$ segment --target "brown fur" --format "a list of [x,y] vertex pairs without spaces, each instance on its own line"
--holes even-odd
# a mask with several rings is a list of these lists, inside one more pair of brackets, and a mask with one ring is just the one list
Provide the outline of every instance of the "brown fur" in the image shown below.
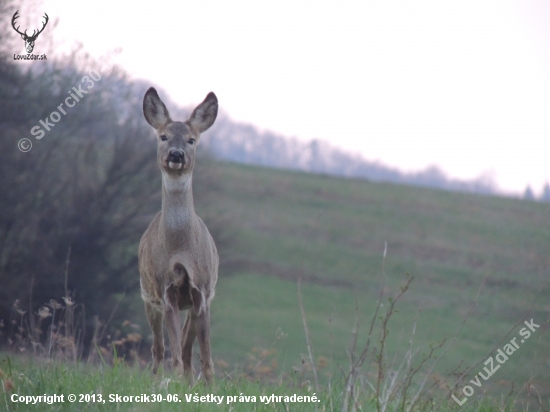
[[[163,317],[166,321],[174,369],[182,371],[192,381],[193,377],[192,362],[192,350],[194,339],[198,337],[202,370],[207,382],[211,382],[214,373],[210,350],[210,305],[214,296],[218,273],[218,256],[215,244],[205,224],[195,213],[193,204],[192,179],[196,148],[202,132],[208,129],[214,122],[217,114],[218,104],[216,96],[211,92],[186,122],[173,122],[166,108],[154,88],[150,88],[144,96],[143,109],[146,120],[156,131],[158,139],[157,160],[162,173],[162,208],[143,235],[140,243],[138,256],[142,297],[145,303],[146,314],[153,333],[153,372],[156,373],[164,358]],[[181,330],[180,310],[187,310],[187,317]]]

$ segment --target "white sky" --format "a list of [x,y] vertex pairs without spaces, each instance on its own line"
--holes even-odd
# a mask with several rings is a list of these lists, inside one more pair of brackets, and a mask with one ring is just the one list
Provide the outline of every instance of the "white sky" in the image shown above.
[[321,138],[343,148],[362,153],[366,159],[377,160],[406,171],[422,169],[435,163],[453,177],[471,178],[490,173],[504,191],[521,192],[530,183],[537,195],[550,177],[550,2],[543,0],[489,0],[302,1],[214,0],[192,1],[99,1],[44,0],[43,8],[52,20],[60,18],[53,37],[68,44],[78,40],[95,56],[122,46],[119,62],[133,77],[149,79],[169,91],[174,100],[183,105],[199,103],[211,89],[217,94],[222,108],[234,119],[302,139]]

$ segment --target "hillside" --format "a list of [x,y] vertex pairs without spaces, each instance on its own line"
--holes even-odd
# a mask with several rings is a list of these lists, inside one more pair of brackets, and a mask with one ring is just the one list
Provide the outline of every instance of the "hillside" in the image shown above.
[[[220,278],[212,308],[212,339],[214,359],[220,376],[250,376],[274,381],[283,376],[301,384],[312,379],[296,284],[301,278],[303,303],[320,380],[339,379],[349,366],[348,353],[356,316],[359,322],[358,350],[363,346],[381,288],[384,292],[380,315],[385,315],[389,297],[397,295],[408,274],[415,278],[387,325],[386,367],[392,370],[402,360],[410,342],[417,363],[432,345],[446,340],[438,354],[437,386],[445,397],[460,377],[448,373],[472,368],[461,388],[481,369],[488,356],[518,335],[524,321],[533,319],[540,327],[475,395],[489,388],[494,394],[525,392],[527,381],[549,400],[550,342],[548,338],[550,258],[549,204],[376,182],[387,177],[371,177],[371,181],[215,162],[205,157],[198,161],[194,182],[196,208],[216,240],[221,257]],[[41,361],[67,348],[52,348],[52,336],[64,338],[73,359],[87,360],[98,344],[107,354],[127,335],[125,352],[118,346],[120,357],[146,365],[151,340],[139,291],[136,250],[141,235],[160,206],[160,176],[155,160],[155,142],[142,115],[142,95],[151,84],[130,81],[124,72],[116,68],[102,74],[101,82],[41,139],[32,138],[33,150],[24,153],[15,147],[41,119],[46,119],[85,74],[96,63],[75,52],[65,60],[24,72],[6,60],[0,64],[0,188],[0,246],[0,344],[10,353],[33,353]],[[217,141],[245,157],[236,160],[311,171],[344,175],[363,166],[345,153],[327,152],[321,144],[310,144],[303,158],[297,155],[304,146],[289,146],[277,137],[235,124],[222,116],[213,133],[204,136],[204,143]],[[56,307],[70,297],[76,314],[73,327],[60,326],[64,318],[47,314],[45,308]],[[362,368],[371,383],[376,376],[377,363],[371,357]],[[373,332],[373,347],[380,347],[380,321]],[[182,118],[173,102],[166,103],[176,118]]]
[[[265,374],[287,372],[291,366],[299,367],[301,358],[307,351],[297,296],[297,279],[301,275],[303,296],[315,357],[333,362],[333,374],[339,374],[336,364],[347,370],[347,350],[356,313],[356,300],[360,322],[359,339],[362,343],[383,281],[382,272],[384,241],[387,245],[385,296],[396,295],[408,272],[415,278],[389,325],[388,353],[400,360],[408,345],[414,322],[418,318],[413,346],[426,353],[429,344],[457,338],[436,367],[441,376],[459,366],[477,366],[470,377],[483,369],[481,363],[518,333],[517,323],[532,319],[541,326],[536,338],[526,342],[488,382],[492,392],[508,393],[513,382],[516,392],[529,380],[549,397],[550,377],[547,363],[550,358],[550,340],[548,336],[550,281],[550,206],[546,204],[390,184],[377,183],[225,163],[203,162],[199,165],[218,176],[214,203],[198,198],[197,213],[222,216],[239,229],[233,234],[222,258],[219,283],[212,309],[213,349],[216,358],[229,370],[236,365],[253,365],[274,342],[279,328],[288,336],[278,340],[262,365]],[[446,379],[448,386],[454,385],[456,377]],[[319,374],[329,376],[327,365]],[[464,318],[467,324],[458,333]]]

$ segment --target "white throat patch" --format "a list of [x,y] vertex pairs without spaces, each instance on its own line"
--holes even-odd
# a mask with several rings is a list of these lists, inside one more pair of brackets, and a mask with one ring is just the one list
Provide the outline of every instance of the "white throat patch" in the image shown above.
[[191,179],[191,175],[186,174],[178,175],[172,175],[163,171],[162,176],[163,184],[167,191],[171,192],[176,191],[184,191],[190,189]]

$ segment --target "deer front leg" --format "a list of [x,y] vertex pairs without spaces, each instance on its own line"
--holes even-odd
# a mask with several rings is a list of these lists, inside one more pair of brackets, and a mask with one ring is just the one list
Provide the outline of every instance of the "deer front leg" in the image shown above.
[[193,385],[194,373],[192,362],[192,354],[193,346],[196,336],[196,332],[195,325],[192,313],[192,309],[187,310],[187,315],[185,323],[183,327],[182,334],[183,338],[182,343],[182,355],[184,374],[189,381],[190,385]]
[[172,366],[176,371],[181,372],[182,370],[182,357],[181,334],[181,326],[178,302],[178,292],[176,287],[172,284],[166,288],[164,300],[164,314],[165,314],[172,357]]
[[210,343],[210,324],[209,307],[206,303],[202,301],[203,296],[197,289],[192,289],[193,307],[189,310],[192,311],[193,321],[195,328],[195,332],[198,338],[200,349],[200,357],[202,369],[206,382],[210,384],[212,382],[214,374],[213,363],[211,358]]
[[156,374],[160,364],[162,364],[164,357],[163,321],[163,313],[156,307],[150,303],[145,302],[146,317],[153,333],[153,344],[151,349],[153,362],[153,373]]
[[200,349],[200,357],[202,369],[206,382],[210,384],[212,382],[214,374],[213,363],[211,358],[210,343],[210,333],[209,335],[210,323],[209,308],[206,308],[201,314],[197,315],[194,321],[196,333],[198,338]]

